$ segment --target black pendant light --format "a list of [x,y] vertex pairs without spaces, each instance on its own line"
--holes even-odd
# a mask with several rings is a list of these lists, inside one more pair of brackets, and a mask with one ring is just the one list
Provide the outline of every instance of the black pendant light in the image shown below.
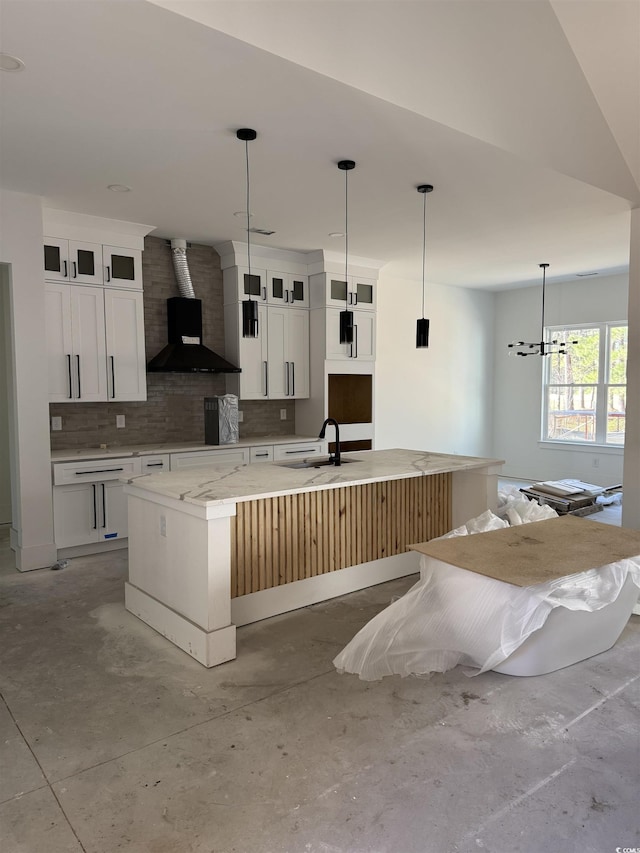
[[540,263],[539,267],[543,270],[542,291],[541,324],[541,328],[540,341],[536,342],[515,341],[508,344],[509,355],[525,356],[534,355],[546,356],[556,354],[563,355],[567,355],[567,346],[576,345],[579,341],[561,341],[556,339],[546,342],[544,341],[545,315],[546,277],[546,270],[550,265],[547,263]]
[[[238,139],[245,142],[246,180],[246,228],[247,248],[248,280],[252,282],[251,265],[250,238],[250,184],[248,142],[256,139],[257,133],[254,129],[245,128],[237,130],[236,135]],[[254,338],[258,336],[258,302],[252,298],[250,285],[249,295],[242,303],[242,331],[243,337]]]
[[425,318],[425,269],[426,247],[426,195],[434,190],[433,186],[429,184],[424,184],[417,187],[417,191],[423,195],[423,240],[422,263],[422,317],[417,320],[416,337],[416,348],[427,348],[429,344],[429,330],[430,320]]
[[340,343],[352,344],[354,340],[354,318],[353,311],[350,311],[348,307],[348,255],[348,172],[354,169],[357,164],[351,160],[342,160],[337,163],[339,169],[345,171],[345,292],[345,310],[340,312]]

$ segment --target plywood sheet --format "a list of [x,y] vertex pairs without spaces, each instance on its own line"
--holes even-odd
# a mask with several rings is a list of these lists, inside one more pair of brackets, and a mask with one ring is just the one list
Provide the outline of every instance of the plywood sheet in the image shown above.
[[604,566],[622,559],[640,555],[640,531],[630,530],[571,516],[565,516],[484,533],[413,544],[409,548],[449,564],[518,586],[529,586],[546,582],[565,576]]

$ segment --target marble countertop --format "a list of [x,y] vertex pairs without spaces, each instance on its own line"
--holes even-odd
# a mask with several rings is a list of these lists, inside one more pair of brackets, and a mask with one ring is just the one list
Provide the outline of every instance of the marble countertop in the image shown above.
[[220,450],[266,445],[274,445],[294,443],[303,443],[319,440],[317,435],[312,436],[290,435],[263,435],[244,438],[233,444],[219,445],[210,445],[202,443],[156,443],[133,445],[111,446],[105,448],[82,448],[51,451],[51,462],[62,462],[112,458],[161,454]]
[[328,489],[358,484],[477,469],[501,464],[504,460],[399,449],[392,450],[349,452],[343,457],[354,461],[339,467],[331,466],[316,468],[291,469],[276,462],[245,465],[226,465],[206,466],[163,473],[146,474],[130,478],[126,482],[156,494],[202,506],[213,506],[281,495]]

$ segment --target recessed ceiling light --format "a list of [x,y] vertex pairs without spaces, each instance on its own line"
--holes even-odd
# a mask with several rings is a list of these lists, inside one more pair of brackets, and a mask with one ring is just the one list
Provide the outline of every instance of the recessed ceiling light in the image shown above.
[[344,237],[346,233],[342,232],[331,232],[327,235],[332,238],[337,238]]
[[[235,211],[233,215],[240,218],[240,217],[245,218],[247,217],[247,212],[245,211]],[[249,217],[253,217],[253,213],[249,213]]]
[[120,193],[125,193],[131,191],[131,187],[125,185],[119,184],[112,184],[107,187],[110,191]]
[[575,274],[579,277],[595,276],[599,274],[596,270],[591,272],[579,273]]
[[20,71],[24,69],[25,65],[23,61],[16,57],[5,53],[0,53],[0,70],[5,71]]

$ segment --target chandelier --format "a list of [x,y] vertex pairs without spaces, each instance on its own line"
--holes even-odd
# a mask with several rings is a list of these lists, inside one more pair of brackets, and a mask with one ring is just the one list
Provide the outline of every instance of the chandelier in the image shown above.
[[577,344],[579,341],[561,341],[556,339],[549,341],[544,341],[544,331],[546,279],[546,270],[550,265],[547,263],[540,263],[539,266],[543,270],[542,293],[541,332],[539,342],[514,341],[508,344],[509,355],[525,356],[534,355],[546,356],[555,354],[566,355],[568,346]]

